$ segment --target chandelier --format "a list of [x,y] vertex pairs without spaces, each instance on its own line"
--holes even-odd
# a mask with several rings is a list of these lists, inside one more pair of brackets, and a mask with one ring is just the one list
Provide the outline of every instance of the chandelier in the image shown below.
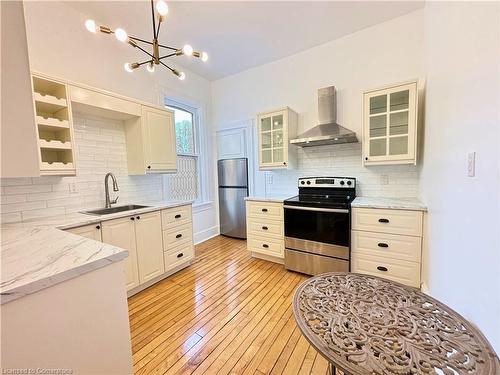
[[[196,52],[188,43],[181,48],[177,48],[161,44],[158,40],[161,24],[165,19],[168,12],[168,6],[164,0],[158,0],[155,5],[151,0],[151,8],[153,36],[152,41],[150,41],[128,35],[124,29],[120,28],[113,30],[106,26],[97,26],[95,21],[91,19],[85,20],[85,26],[87,30],[93,33],[101,32],[107,34],[114,34],[117,40],[124,43],[127,43],[133,47],[138,49],[149,57],[144,61],[124,64],[124,69],[128,72],[132,72],[136,69],[144,65],[149,72],[153,73],[156,65],[160,64],[167,68],[181,80],[185,80],[185,73],[178,70],[167,65],[163,60],[169,58],[184,55],[199,58],[204,62],[208,61],[208,56],[206,52]],[[146,48],[152,48],[150,53]],[[161,53],[162,49],[167,51]]]

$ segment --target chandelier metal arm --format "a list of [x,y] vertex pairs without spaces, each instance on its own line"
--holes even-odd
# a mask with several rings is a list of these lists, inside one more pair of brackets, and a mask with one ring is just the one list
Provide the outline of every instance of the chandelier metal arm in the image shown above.
[[141,51],[145,53],[150,57],[153,59],[155,58],[154,55],[153,55],[141,47],[137,45],[136,44],[136,48],[140,49]]
[[155,20],[154,5],[153,0],[151,0],[151,5],[152,21],[153,33],[154,39],[157,39],[156,27]]
[[153,43],[151,42],[140,38],[129,36],[129,39],[133,39],[132,40],[148,44],[149,45],[153,45]]
[[158,62],[167,68],[171,71],[174,72],[174,69],[167,65],[161,61]]
[[159,60],[163,60],[162,59],[170,57],[175,56],[178,54],[176,53],[172,53],[167,55],[161,56],[160,55]]

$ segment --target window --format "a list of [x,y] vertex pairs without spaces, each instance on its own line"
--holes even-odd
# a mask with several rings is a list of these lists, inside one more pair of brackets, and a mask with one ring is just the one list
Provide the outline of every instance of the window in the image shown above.
[[177,163],[177,173],[168,176],[166,186],[166,191],[170,199],[177,199],[182,200],[187,199],[201,202],[200,191],[199,164],[199,160],[197,138],[197,109],[170,100],[166,100],[166,107],[174,111],[174,118],[176,135]]

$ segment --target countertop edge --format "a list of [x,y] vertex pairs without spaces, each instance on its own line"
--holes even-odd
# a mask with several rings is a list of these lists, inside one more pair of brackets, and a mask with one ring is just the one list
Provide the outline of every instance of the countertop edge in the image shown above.
[[5,292],[0,293],[0,305],[4,304],[53,286],[69,280],[84,274],[101,268],[124,259],[128,256],[128,250],[123,250],[118,252],[97,260],[72,268],[66,270],[49,277],[47,277],[16,287]]

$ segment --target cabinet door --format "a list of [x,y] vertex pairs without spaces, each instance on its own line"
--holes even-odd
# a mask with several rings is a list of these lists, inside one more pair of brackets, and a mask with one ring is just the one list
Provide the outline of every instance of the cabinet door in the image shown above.
[[259,117],[259,159],[261,169],[266,167],[275,168],[286,168],[288,161],[288,145],[287,122],[287,111],[281,111],[268,114]]
[[140,283],[146,282],[160,275],[165,272],[163,257],[162,226],[161,225],[161,213],[158,211],[145,214],[137,215],[135,221],[136,237],[139,277]]
[[71,228],[67,230],[68,232],[82,236],[91,239],[98,241],[102,241],[101,232],[101,225],[99,224],[91,224],[93,225],[88,225],[75,228]]
[[125,261],[126,287],[129,290],[139,285],[139,277],[137,259],[136,237],[134,221],[130,217],[126,217],[113,220],[102,222],[102,236],[103,242],[128,250],[129,254]]
[[364,99],[364,158],[365,164],[372,164],[408,161],[413,163],[416,158],[417,82],[366,93]]
[[149,107],[143,107],[142,118],[146,171],[176,171],[176,143],[174,121],[174,116],[172,112],[167,110],[161,110]]

